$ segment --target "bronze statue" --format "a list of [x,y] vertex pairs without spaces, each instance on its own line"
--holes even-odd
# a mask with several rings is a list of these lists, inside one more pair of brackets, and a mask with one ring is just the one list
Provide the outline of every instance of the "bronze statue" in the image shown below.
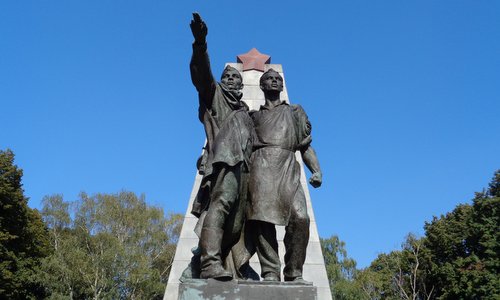
[[226,66],[219,83],[213,77],[207,52],[206,38],[208,31],[207,26],[198,13],[193,13],[193,19],[190,25],[194,38],[192,58],[190,64],[191,75],[192,81],[198,92],[199,98],[199,119],[203,123],[207,140],[204,153],[199,163],[199,170],[203,177],[198,195],[193,205],[192,213],[199,218],[196,231],[200,239],[199,243],[201,272],[199,277],[206,278],[228,279],[233,277],[233,273],[224,268],[224,262],[229,255],[231,248],[237,243],[240,238],[244,220],[250,156],[252,151],[254,135],[253,123],[248,112],[248,106],[241,100],[243,84],[241,74],[234,68]]
[[315,151],[311,146],[311,125],[305,112],[300,105],[290,105],[280,99],[280,94],[283,90],[283,80],[279,73],[271,68],[261,76],[260,87],[265,96],[265,105],[261,106],[260,110],[252,113],[257,138],[254,144],[254,151],[252,155],[249,186],[250,198],[247,218],[255,237],[256,247],[262,270],[261,275],[265,281],[280,281],[280,272],[281,268],[279,259],[275,225],[286,225],[284,241],[286,250],[285,257],[284,280],[299,283],[307,283],[302,277],[302,270],[306,255],[306,250],[309,238],[309,218],[307,212],[305,195],[300,183],[300,166],[295,157],[295,152],[300,151],[304,162],[311,172],[310,184],[315,188],[320,186],[322,182],[322,175]]

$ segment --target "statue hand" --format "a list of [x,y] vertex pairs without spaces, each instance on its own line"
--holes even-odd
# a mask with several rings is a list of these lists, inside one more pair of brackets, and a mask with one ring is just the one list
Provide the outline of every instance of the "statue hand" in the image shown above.
[[194,12],[193,15],[193,19],[190,24],[191,30],[196,42],[201,43],[205,43],[205,39],[208,33],[208,29],[204,21],[202,20],[200,15],[196,12]]
[[321,172],[317,172],[313,174],[312,175],[309,180],[309,183],[315,188],[317,188],[321,186],[322,182],[322,174]]

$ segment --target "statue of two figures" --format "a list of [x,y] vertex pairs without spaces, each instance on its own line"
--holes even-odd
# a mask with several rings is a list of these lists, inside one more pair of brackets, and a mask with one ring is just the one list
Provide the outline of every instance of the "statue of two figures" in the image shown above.
[[261,267],[261,276],[264,281],[281,282],[281,270],[275,224],[285,226],[284,244],[285,248],[283,280],[298,283],[308,283],[301,277],[309,236],[309,220],[304,192],[300,183],[300,166],[295,157],[296,151],[300,151],[304,162],[312,174],[309,183],[316,188],[322,184],[322,175],[315,151],[311,146],[311,125],[305,112],[300,105],[290,105],[280,99],[280,94],[283,90],[283,78],[273,68],[267,71],[260,77],[260,87],[265,97],[265,104],[257,111],[251,111],[241,99],[243,85],[242,76],[236,69],[229,66],[225,68],[219,83],[212,75],[207,49],[206,39],[208,28],[198,13],[194,13],[190,26],[194,37],[192,58],[190,63],[191,79],[199,94],[199,118],[206,132],[206,144],[204,153],[198,162],[198,169],[203,178],[191,212],[199,218],[195,230],[199,238],[199,245],[193,252],[193,259],[181,278],[213,278],[221,280],[240,279],[260,279],[249,263],[250,258],[257,252]]

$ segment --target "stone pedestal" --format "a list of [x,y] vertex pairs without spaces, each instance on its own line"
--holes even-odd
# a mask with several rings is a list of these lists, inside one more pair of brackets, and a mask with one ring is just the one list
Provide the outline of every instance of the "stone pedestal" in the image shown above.
[[209,300],[213,299],[236,300],[246,300],[257,299],[261,300],[270,299],[305,300],[313,300],[317,299],[317,288],[311,285],[300,285],[288,282],[272,283],[260,281],[242,281],[244,280],[219,281],[212,279],[205,280],[201,279],[191,279],[180,283],[179,288],[179,300]]

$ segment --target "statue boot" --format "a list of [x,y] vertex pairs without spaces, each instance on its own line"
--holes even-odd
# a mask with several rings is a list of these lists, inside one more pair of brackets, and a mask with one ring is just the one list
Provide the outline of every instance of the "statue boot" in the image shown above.
[[201,250],[201,269],[200,278],[205,279],[212,278],[224,280],[229,280],[233,277],[232,273],[224,269],[222,264],[221,253],[221,247],[223,236],[224,231],[219,228],[203,228],[201,232],[200,242]]

